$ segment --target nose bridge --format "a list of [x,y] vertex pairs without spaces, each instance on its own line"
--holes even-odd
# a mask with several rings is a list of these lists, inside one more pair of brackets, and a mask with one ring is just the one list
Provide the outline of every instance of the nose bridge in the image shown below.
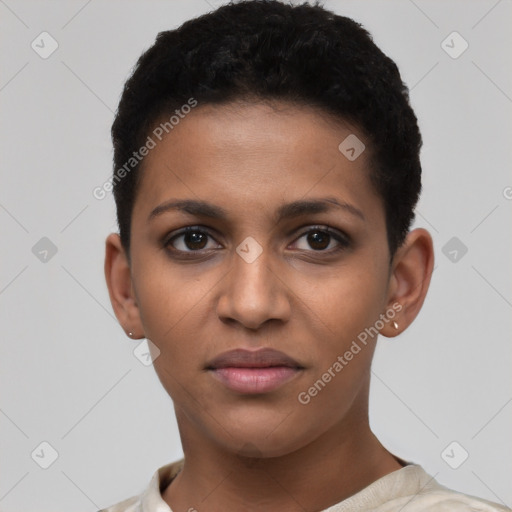
[[234,276],[233,283],[236,291],[250,296],[252,294],[261,298],[270,292],[273,287],[273,274],[270,269],[271,261],[270,255],[268,250],[263,251],[259,254],[255,254],[256,249],[250,246],[242,245],[237,248],[237,253],[233,257],[233,270]]
[[289,314],[289,304],[285,288],[276,275],[276,271],[273,268],[271,250],[263,247],[251,237],[247,237],[236,249],[232,256],[230,272],[218,304],[218,316],[226,319],[230,318],[253,330],[271,318],[285,320]]

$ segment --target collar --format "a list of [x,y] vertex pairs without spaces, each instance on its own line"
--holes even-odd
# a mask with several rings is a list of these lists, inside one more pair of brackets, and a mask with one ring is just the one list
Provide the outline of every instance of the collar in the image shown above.
[[[371,509],[389,501],[396,500],[404,505],[413,500],[418,494],[427,492],[433,489],[438,489],[442,487],[419,465],[411,463],[406,463],[407,465],[382,477],[352,496],[324,510],[324,512],[353,512]],[[183,468],[184,458],[161,467],[154,473],[148,486],[141,496],[140,503],[140,512],[173,512],[163,499],[162,493],[170,483]]]

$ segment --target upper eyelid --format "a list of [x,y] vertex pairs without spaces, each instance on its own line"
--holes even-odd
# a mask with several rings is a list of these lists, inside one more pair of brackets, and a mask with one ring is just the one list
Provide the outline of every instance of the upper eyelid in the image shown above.
[[302,235],[308,232],[316,229],[320,231],[325,231],[331,234],[335,234],[343,236],[343,237],[348,238],[348,235],[338,228],[333,227],[328,225],[318,224],[306,224],[297,229],[300,230]]
[[180,236],[187,234],[187,232],[202,232],[213,238],[216,237],[212,234],[213,230],[209,228],[193,225],[195,226],[187,226],[177,230],[175,230],[164,237],[164,243],[168,243],[172,240]]

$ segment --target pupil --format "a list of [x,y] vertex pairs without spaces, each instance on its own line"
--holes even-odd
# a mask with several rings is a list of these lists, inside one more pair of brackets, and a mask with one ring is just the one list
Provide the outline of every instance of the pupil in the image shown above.
[[308,234],[308,242],[313,249],[325,249],[329,245],[329,241],[330,235],[318,231]]
[[201,233],[194,232],[190,233],[185,233],[185,243],[189,249],[202,249],[206,240],[206,236]]

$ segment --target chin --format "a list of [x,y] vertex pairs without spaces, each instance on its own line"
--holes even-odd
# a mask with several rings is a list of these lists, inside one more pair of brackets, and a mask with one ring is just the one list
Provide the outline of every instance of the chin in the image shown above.
[[248,417],[247,415],[235,422],[229,423],[230,427],[226,431],[215,429],[220,436],[217,441],[232,453],[249,458],[272,458],[284,456],[294,452],[304,447],[315,439],[314,429],[308,428],[307,421],[296,419],[292,413],[287,416],[275,412],[270,416],[261,414]]

